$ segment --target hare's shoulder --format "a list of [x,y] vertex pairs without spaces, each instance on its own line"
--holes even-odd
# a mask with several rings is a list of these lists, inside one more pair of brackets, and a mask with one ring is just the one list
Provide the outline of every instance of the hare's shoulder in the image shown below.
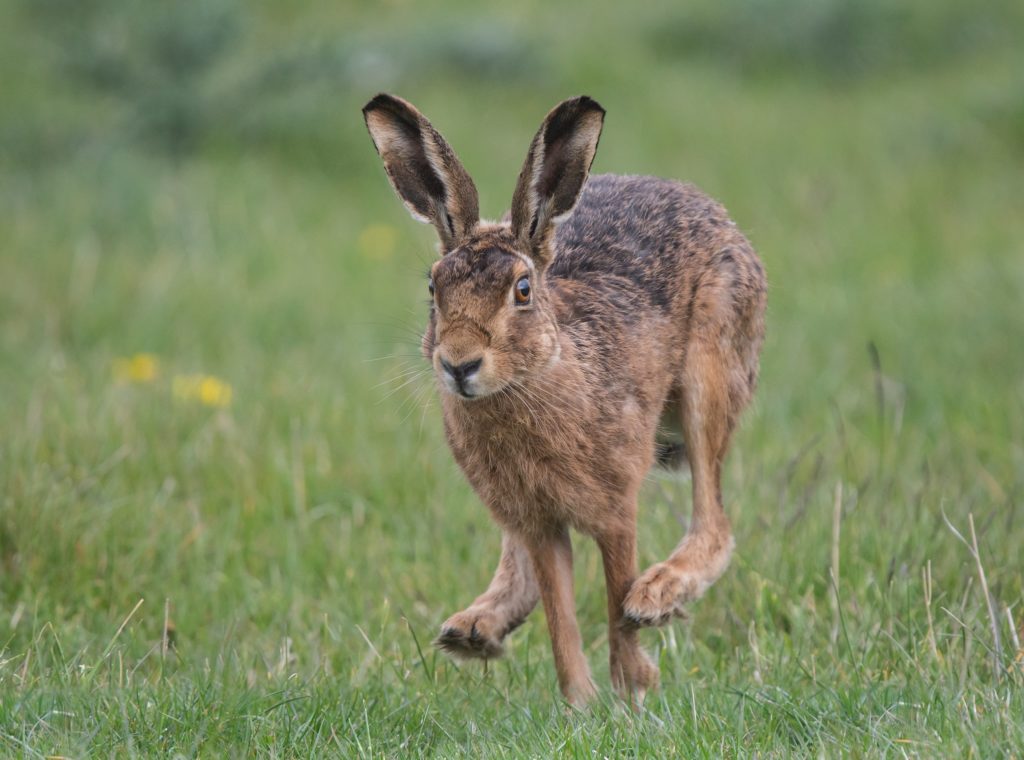
[[557,229],[554,243],[555,257],[548,274],[553,278],[593,281],[595,277],[608,276],[629,281],[646,294],[654,304],[664,307],[671,303],[678,290],[679,275],[686,256],[715,248],[715,239],[734,227],[722,207],[695,187],[681,182],[646,176],[594,175],[588,181],[574,210]]

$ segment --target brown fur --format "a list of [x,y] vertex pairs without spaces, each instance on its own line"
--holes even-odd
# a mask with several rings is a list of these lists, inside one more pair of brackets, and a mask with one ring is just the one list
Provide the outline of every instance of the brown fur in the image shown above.
[[[438,374],[447,440],[460,467],[503,530],[502,556],[488,591],[444,623],[437,644],[455,655],[486,658],[502,654],[504,637],[525,619],[540,598],[544,605],[560,687],[571,704],[583,705],[595,694],[574,611],[570,527],[595,538],[603,555],[608,596],[610,662],[613,684],[626,697],[638,700],[658,682],[658,671],[637,642],[638,627],[664,624],[699,596],[726,570],[734,543],[720,494],[721,465],[739,415],[754,391],[764,330],[766,279],[760,260],[720,206],[690,185],[648,177],[586,176],[597,145],[604,111],[588,97],[564,101],[549,114],[532,143],[515,192],[509,221],[493,224],[476,219],[476,190],[449,147],[418,111],[397,97],[380,95],[363,110],[394,187],[407,204],[439,229],[442,256],[431,271],[435,295],[422,348]],[[636,518],[638,490],[656,455],[656,433],[665,414],[682,430],[693,476],[693,520],[687,534],[669,558],[636,577]],[[530,282],[530,303],[517,303],[513,290],[523,276]],[[479,359],[478,369],[459,381],[447,367],[469,368]],[[445,160],[420,160],[432,152]]]

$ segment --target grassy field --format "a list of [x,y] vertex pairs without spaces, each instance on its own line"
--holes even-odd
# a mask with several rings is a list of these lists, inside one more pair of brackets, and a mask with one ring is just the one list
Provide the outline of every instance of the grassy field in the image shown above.
[[[685,14],[668,3],[583,13],[532,1],[492,15],[467,2],[433,15],[413,4],[203,4],[204,14],[149,14],[135,1],[0,3],[0,575],[0,756],[734,757],[758,756],[1024,757],[1024,212],[1023,14],[1009,2],[964,11],[948,3],[803,3],[701,3]],[[564,96],[586,91],[609,110],[595,170],[688,178],[725,203],[762,255],[772,283],[761,386],[727,461],[724,489],[738,544],[732,567],[683,622],[643,636],[661,664],[663,688],[635,715],[609,695],[602,569],[593,545],[577,540],[577,605],[588,653],[606,698],[588,714],[567,714],[559,698],[541,611],[510,639],[508,657],[485,668],[451,663],[429,647],[440,622],[483,590],[498,555],[499,535],[446,452],[432,383],[413,374],[434,239],[392,197],[358,111],[379,88],[413,99],[446,135],[477,180],[485,216],[504,211],[529,140],[547,109]],[[653,472],[641,505],[641,563],[663,559],[686,528],[689,482]]]

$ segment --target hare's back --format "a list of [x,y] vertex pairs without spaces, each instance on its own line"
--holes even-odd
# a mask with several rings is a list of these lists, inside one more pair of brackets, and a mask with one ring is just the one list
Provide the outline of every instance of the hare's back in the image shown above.
[[550,277],[593,282],[596,276],[630,280],[656,306],[670,309],[677,299],[686,269],[693,274],[711,261],[716,251],[737,243],[748,245],[729,218],[722,206],[691,185],[648,176],[594,175],[588,181],[573,212],[557,229],[554,243],[555,257],[549,272]]

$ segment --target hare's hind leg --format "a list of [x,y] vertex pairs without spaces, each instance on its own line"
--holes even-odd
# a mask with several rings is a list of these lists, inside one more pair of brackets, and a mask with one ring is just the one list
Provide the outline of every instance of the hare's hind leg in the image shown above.
[[470,607],[450,617],[443,625],[435,645],[456,657],[489,659],[501,656],[504,652],[503,639],[523,622],[536,605],[540,594],[534,574],[531,557],[521,540],[506,531],[502,539],[502,552],[498,567],[488,589],[474,601]]
[[748,394],[742,391],[731,392],[735,375],[730,361],[712,341],[700,339],[690,344],[680,385],[682,404],[682,421],[693,484],[693,513],[689,531],[668,559],[651,567],[640,576],[631,588],[624,605],[625,620],[641,626],[663,625],[674,616],[683,616],[685,604],[700,597],[721,575],[728,565],[734,544],[730,524],[722,508],[720,483],[721,467],[736,418]]

